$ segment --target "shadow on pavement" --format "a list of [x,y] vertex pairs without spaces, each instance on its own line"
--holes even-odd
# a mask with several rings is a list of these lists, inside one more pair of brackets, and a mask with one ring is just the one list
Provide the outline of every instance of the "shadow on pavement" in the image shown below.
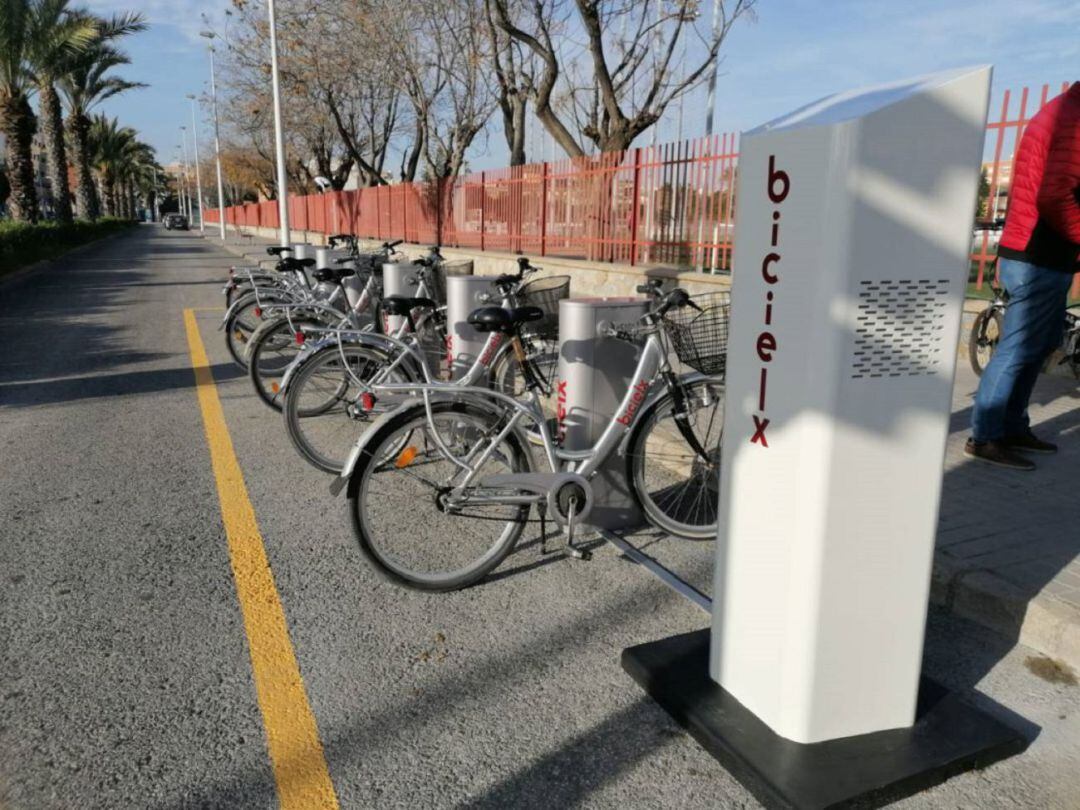
[[[150,393],[195,386],[195,379],[191,365],[175,368],[103,374],[9,384],[0,383],[0,407],[26,407],[75,401],[92,398]],[[224,363],[210,367],[216,382],[243,377],[245,373],[232,363]]]

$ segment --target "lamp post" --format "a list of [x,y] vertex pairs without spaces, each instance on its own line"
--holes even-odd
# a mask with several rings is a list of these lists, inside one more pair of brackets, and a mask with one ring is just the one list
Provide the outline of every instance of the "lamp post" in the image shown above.
[[210,40],[208,47],[210,59],[211,94],[214,126],[214,137],[216,172],[218,211],[220,238],[224,241],[226,237],[223,186],[217,105],[216,98],[216,83],[214,58],[215,50],[212,40],[216,36],[212,31],[204,30],[199,35]]
[[[710,137],[713,133],[714,119],[715,95],[719,65],[718,60],[713,66],[709,77],[706,107],[706,135]],[[720,0],[714,0],[712,12],[712,32],[713,42],[719,35],[720,27]]]
[[181,126],[182,138],[183,172],[185,187],[188,191],[187,196],[187,216],[190,224],[193,219],[193,204],[192,195],[188,186],[187,180],[190,174],[186,144],[186,126]]
[[285,148],[282,117],[275,9],[274,0],[268,0],[269,29],[271,62],[271,69],[277,173],[277,188],[280,230],[280,239],[282,246],[288,246],[290,237],[288,210],[288,196]]
[[197,133],[198,126],[196,112],[196,95],[187,93],[186,98],[191,102],[194,156],[196,189],[197,193],[199,213],[199,225],[201,234],[205,232],[204,215],[199,152]]
[[187,216],[187,195],[186,182],[183,167],[183,162],[180,156],[181,146],[177,144],[176,148],[177,152],[176,162],[177,162],[176,180],[179,211],[181,215]]

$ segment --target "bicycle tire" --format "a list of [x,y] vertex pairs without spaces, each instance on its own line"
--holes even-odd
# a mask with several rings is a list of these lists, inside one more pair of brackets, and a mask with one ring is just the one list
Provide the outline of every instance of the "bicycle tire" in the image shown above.
[[247,371],[246,348],[247,343],[257,327],[257,323],[253,324],[249,315],[257,321],[262,321],[261,316],[255,316],[251,311],[257,306],[271,302],[288,301],[287,296],[274,292],[260,292],[258,296],[251,292],[237,300],[236,306],[229,315],[224,326],[226,347],[234,363],[243,370]]
[[[505,560],[521,537],[531,507],[524,505],[510,508],[516,513],[515,518],[507,520],[497,541],[474,561],[451,572],[421,576],[398,565],[380,550],[380,543],[373,538],[375,516],[365,513],[368,496],[368,485],[382,454],[379,449],[386,443],[394,448],[395,434],[404,429],[416,431],[412,423],[427,424],[425,406],[421,403],[399,410],[370,437],[351,475],[349,487],[349,508],[354,534],[362,555],[381,577],[395,584],[418,590],[440,592],[459,590],[480,581]],[[463,419],[475,419],[481,424],[503,419],[503,411],[473,402],[443,400],[432,403],[433,416],[458,415]],[[372,497],[397,520],[396,529],[398,538],[417,528],[416,513],[421,504],[414,498],[395,509],[382,498]],[[502,444],[509,456],[511,472],[529,472],[532,468],[531,457],[518,436],[510,432]],[[451,536],[427,522],[421,522],[418,529],[445,542]],[[492,519],[473,517],[473,529],[481,522],[488,523]],[[470,516],[461,516],[461,520],[468,520]]]
[[[336,428],[328,441],[316,437],[316,432],[325,433],[313,420],[352,420],[352,416],[345,410],[350,405],[348,394],[350,385],[345,370],[341,371],[341,383],[326,396],[326,401],[318,405],[305,408],[305,392],[325,364],[339,362],[344,352],[347,363],[352,356],[372,363],[373,367],[380,368],[388,362],[389,356],[368,346],[348,345],[341,347],[334,345],[321,349],[305,360],[295,372],[285,396],[282,410],[286,431],[294,447],[303,459],[320,471],[333,474],[340,473],[347,457],[360,434],[370,425],[370,421],[354,420],[354,430]],[[340,454],[331,456],[323,444],[340,447]],[[400,377],[407,379],[413,376],[409,367],[404,367]],[[334,414],[330,411],[340,404],[342,412]],[[340,433],[348,434],[339,441],[336,435]]]
[[[246,356],[248,364],[248,376],[260,401],[274,411],[281,412],[282,405],[274,386],[279,383],[291,361],[300,349],[300,344],[296,343],[295,330],[304,327],[316,327],[325,325],[325,321],[308,316],[294,316],[290,318],[283,316],[264,321],[251,335]],[[271,346],[278,346],[285,338],[293,349],[286,362],[276,364],[273,368],[266,368],[263,362],[263,356]]]
[[[969,334],[968,349],[969,362],[973,371],[977,376],[981,376],[986,366],[992,357],[1003,331],[1004,323],[1004,317],[997,307],[988,307],[977,316]],[[979,352],[983,349],[988,349],[988,354],[984,363],[981,358]],[[988,336],[988,332],[992,327],[997,333],[993,336]]]
[[[673,400],[670,392],[665,393],[643,416],[634,428],[627,446],[626,459],[626,472],[629,488],[635,500],[650,523],[670,535],[689,540],[711,540],[716,537],[718,512],[719,467],[722,436],[725,387],[722,379],[706,377],[685,384],[687,402],[703,401],[708,404],[714,397],[719,404],[709,412],[703,432],[691,413],[691,427],[715,466],[712,470],[698,457],[673,425],[665,428],[667,435],[653,435],[662,418],[671,414]],[[677,494],[673,484],[654,491],[655,485],[680,476],[686,463],[690,465],[692,484],[688,482],[683,494]],[[694,522],[679,519],[671,513],[685,514],[688,505]],[[695,499],[689,504],[685,503],[686,493],[693,491]],[[647,461],[656,463],[657,470],[646,470]],[[650,437],[656,441],[648,447]]]

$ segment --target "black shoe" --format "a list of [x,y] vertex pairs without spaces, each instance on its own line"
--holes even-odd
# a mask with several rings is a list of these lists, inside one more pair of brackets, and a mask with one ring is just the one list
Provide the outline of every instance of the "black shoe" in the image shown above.
[[1030,430],[1023,434],[1005,438],[1002,442],[1005,446],[1012,450],[1048,454],[1053,454],[1058,451],[1058,447],[1054,444],[1039,440]]
[[965,446],[964,455],[994,465],[1021,471],[1032,471],[1036,469],[1036,465],[1028,459],[1013,450],[1002,442],[992,441],[978,443],[969,438]]

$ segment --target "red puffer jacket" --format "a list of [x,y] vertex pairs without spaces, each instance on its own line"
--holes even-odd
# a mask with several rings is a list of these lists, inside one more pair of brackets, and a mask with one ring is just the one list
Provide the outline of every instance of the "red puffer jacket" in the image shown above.
[[997,255],[1053,269],[1072,270],[1080,252],[1080,82],[1075,82],[1068,90],[1051,101],[1031,119],[1025,131],[1015,158],[1006,223]]

